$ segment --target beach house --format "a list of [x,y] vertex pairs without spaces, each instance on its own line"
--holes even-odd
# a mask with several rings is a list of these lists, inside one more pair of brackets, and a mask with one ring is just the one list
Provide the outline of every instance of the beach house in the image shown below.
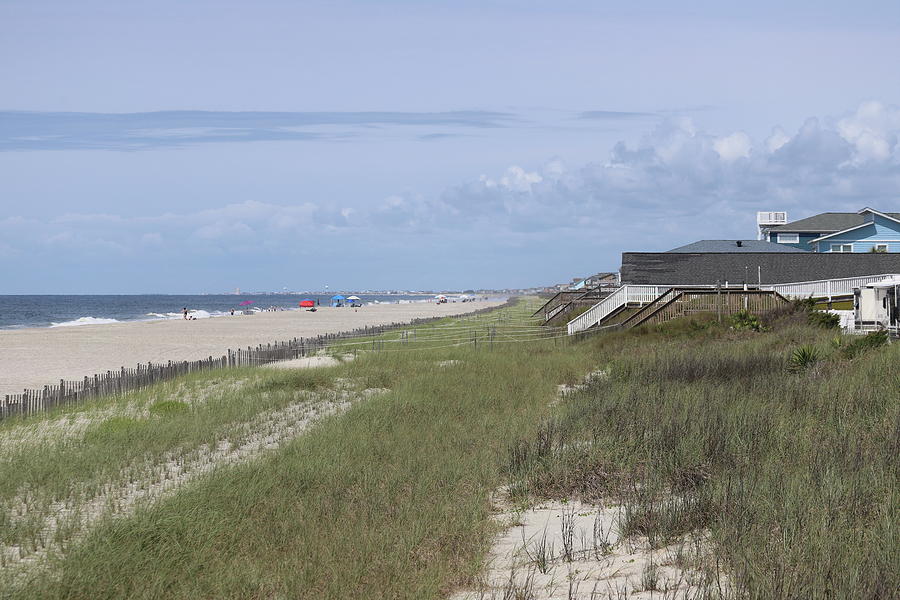
[[569,287],[570,290],[584,290],[604,285],[616,285],[618,282],[618,277],[617,273],[611,272],[601,272],[586,278],[573,278],[572,282]]
[[546,323],[551,324],[562,318],[567,319],[567,330],[571,334],[597,326],[631,326],[686,314],[700,306],[740,308],[727,303],[735,300],[746,310],[768,310],[789,298],[812,298],[829,309],[846,311],[862,325],[873,323],[896,331],[900,310],[897,306],[898,284],[883,285],[885,281],[900,281],[900,213],[886,213],[867,207],[855,213],[825,213],[790,223],[785,212],[757,213],[758,239],[718,240],[701,240],[662,252],[623,252],[619,279],[620,287],[589,299],[596,302],[577,314],[572,308],[583,298],[554,297],[541,309]]
[[767,241],[817,253],[863,253],[870,252],[893,253],[900,252],[900,213],[892,212],[883,212],[867,207],[855,213],[828,212],[785,224],[770,226],[765,229]]

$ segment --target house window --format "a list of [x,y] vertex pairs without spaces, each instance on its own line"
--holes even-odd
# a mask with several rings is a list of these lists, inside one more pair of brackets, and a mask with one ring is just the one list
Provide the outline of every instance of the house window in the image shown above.
[[834,252],[841,253],[853,253],[853,248],[852,244],[831,244],[831,252],[836,253]]
[[795,233],[777,233],[777,239],[778,243],[799,243],[799,234]]
[[875,244],[874,247],[874,252],[879,253],[887,253],[888,251],[888,244]]

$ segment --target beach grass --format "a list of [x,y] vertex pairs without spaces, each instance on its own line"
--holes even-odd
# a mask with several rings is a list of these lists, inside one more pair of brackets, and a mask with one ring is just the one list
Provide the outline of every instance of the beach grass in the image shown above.
[[[896,584],[896,551],[898,416],[898,345],[860,345],[789,313],[768,324],[765,332],[737,331],[702,318],[575,340],[539,330],[528,317],[536,304],[524,301],[494,313],[451,319],[408,332],[393,332],[335,352],[356,357],[326,369],[221,371],[81,408],[90,424],[68,442],[39,444],[29,456],[39,466],[30,496],[37,507],[81,489],[81,481],[116,486],[128,464],[158,465],[174,453],[189,457],[225,439],[244,440],[250,423],[291,423],[275,419],[302,401],[340,408],[322,412],[301,435],[284,435],[269,449],[220,466],[126,512],[109,511],[89,528],[46,555],[43,565],[9,577],[5,595],[18,598],[440,598],[476,582],[495,530],[489,497],[506,485],[523,505],[538,498],[616,499],[628,510],[623,524],[633,533],[663,542],[690,531],[704,531],[725,578],[718,581],[738,597],[829,597],[829,590],[874,598]],[[791,368],[790,354],[802,345],[816,348],[819,358],[801,369]],[[0,542],[9,544],[28,536],[22,524],[0,521]],[[64,411],[0,427],[31,427],[73,417]],[[24,484],[10,466],[2,498],[21,496]],[[579,384],[588,373],[603,374],[556,403],[558,384]],[[172,389],[205,390],[202,402]],[[24,454],[15,468],[32,469]]]
[[[325,392],[318,389],[318,379],[262,370],[240,369],[229,372],[205,372],[118,398],[94,401],[73,409],[53,411],[49,414],[4,422],[0,428],[0,444],[4,450],[0,463],[0,577],[36,557],[60,552],[81,532],[80,521],[93,522],[113,504],[128,504],[142,497],[154,497],[209,468],[218,457],[233,460],[237,455],[220,452],[223,446],[241,448],[261,436],[271,435],[273,427],[286,425],[277,418],[288,409],[293,420],[332,413],[338,405],[361,391],[349,386]],[[282,379],[291,381],[289,391],[272,391]],[[253,394],[253,402],[247,402],[247,394]]]
[[[589,358],[554,352],[553,341],[538,342],[527,351],[519,344],[490,347],[447,346],[448,339],[467,339],[473,321],[467,320],[461,337],[445,330],[436,338],[418,337],[418,350],[370,353],[328,370],[281,372],[240,388],[245,403],[252,405],[271,395],[289,396],[298,388],[328,389],[337,379],[354,382],[364,389],[390,390],[355,405],[339,418],[327,418],[309,432],[257,461],[214,473],[155,505],[95,529],[82,543],[51,563],[55,577],[39,575],[21,590],[23,595],[115,597],[246,597],[250,595],[294,597],[436,597],[477,574],[479,558],[489,538],[487,495],[501,483],[500,465],[506,441],[540,422],[560,375],[573,381],[589,368]],[[173,421],[190,418],[184,411],[174,410],[166,416]],[[152,564],[152,573],[138,574]],[[514,380],[499,374],[519,374]]]
[[[588,342],[610,376],[573,395],[532,439],[511,447],[508,465],[515,494],[522,498],[579,498],[622,505],[624,533],[645,537],[656,547],[681,540],[687,533],[707,537],[712,549],[705,566],[718,574],[699,595],[753,598],[889,598],[900,590],[898,528],[900,501],[900,346],[844,337],[810,324],[801,314],[783,317],[763,333],[729,331],[701,318],[599,337]],[[798,349],[816,358],[797,362]]]

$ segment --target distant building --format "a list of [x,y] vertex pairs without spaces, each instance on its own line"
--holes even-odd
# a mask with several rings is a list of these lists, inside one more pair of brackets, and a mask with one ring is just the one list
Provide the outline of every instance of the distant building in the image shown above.
[[618,273],[612,272],[602,272],[593,275],[585,279],[585,283],[587,287],[593,287],[606,284],[609,285],[614,285],[618,283]]
[[574,278],[571,285],[569,287],[570,290],[577,290],[590,289],[602,285],[616,285],[618,282],[618,274],[613,272],[602,272],[593,275],[587,278]]
[[828,212],[789,223],[767,227],[766,232],[769,242],[819,253],[855,253],[876,252],[893,253],[900,252],[900,213],[885,213],[867,207],[855,213]]

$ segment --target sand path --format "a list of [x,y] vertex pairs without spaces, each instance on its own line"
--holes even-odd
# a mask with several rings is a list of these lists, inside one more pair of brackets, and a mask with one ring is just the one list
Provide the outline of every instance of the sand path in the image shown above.
[[414,319],[463,314],[487,307],[499,305],[500,301],[477,301],[468,303],[433,304],[429,303],[391,304],[368,306],[357,309],[322,307],[317,312],[289,311],[229,316],[191,321],[177,320],[121,323],[73,327],[0,330],[0,395],[18,393],[24,388],[37,388],[63,379],[72,380],[141,363],[175,360],[192,360],[223,355],[226,350],[300,337],[313,337],[321,334],[348,331],[359,327],[406,322]]

